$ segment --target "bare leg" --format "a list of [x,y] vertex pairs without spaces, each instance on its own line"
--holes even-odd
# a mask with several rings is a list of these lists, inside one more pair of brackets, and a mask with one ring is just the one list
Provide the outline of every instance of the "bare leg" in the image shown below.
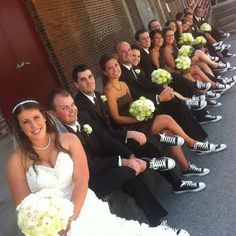
[[181,136],[185,141],[189,147],[193,147],[194,143],[196,143],[196,140],[193,139],[186,134],[183,130],[176,122],[173,118],[168,115],[159,115],[155,117],[155,118],[152,125],[151,132],[154,135],[163,132],[164,130],[168,130],[174,134],[177,135]]
[[194,55],[192,59],[193,63],[197,62],[198,61],[204,62],[208,64],[208,65],[214,67],[212,68],[216,68],[218,67],[218,63],[215,62],[210,59],[204,52],[200,50],[196,50],[194,53]]
[[183,171],[187,171],[189,168],[189,162],[188,162],[184,153],[181,147],[172,147],[174,146],[170,147],[170,150],[172,154],[176,159],[178,162],[180,166]]
[[202,71],[209,74],[214,77],[215,77],[215,76],[210,68],[206,63],[202,62],[197,62],[196,64],[199,66]]

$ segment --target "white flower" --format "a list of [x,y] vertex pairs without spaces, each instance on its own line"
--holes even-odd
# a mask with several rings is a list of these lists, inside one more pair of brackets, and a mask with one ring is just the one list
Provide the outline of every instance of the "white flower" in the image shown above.
[[194,38],[191,33],[182,33],[179,40],[179,44],[182,45],[188,45],[192,44],[192,43],[194,40]]
[[86,124],[84,125],[83,126],[83,131],[88,135],[90,135],[91,134],[93,130],[91,126],[87,124]]
[[137,75],[141,73],[141,70],[140,69],[136,69],[134,70]]
[[191,46],[187,45],[183,45],[179,50],[178,52],[178,56],[189,56],[187,57],[191,56],[194,51],[194,48]]
[[200,26],[200,30],[204,32],[210,32],[212,29],[210,25],[206,23],[204,23]]
[[196,37],[193,43],[193,45],[197,45],[204,46],[205,45],[207,41],[206,40],[203,36],[200,36]]
[[138,120],[141,121],[147,120],[152,118],[153,114],[154,110],[155,112],[155,107],[153,102],[151,100],[147,99],[146,98],[142,96],[137,100],[132,103],[129,110],[129,113]]
[[184,72],[182,73],[186,73],[188,72],[191,65],[191,59],[189,57],[185,56],[181,56],[179,57],[175,60],[176,64],[176,68],[181,70]]
[[[25,198],[17,207],[16,209],[18,213],[18,225],[21,230],[25,235],[34,236],[53,236],[58,235],[58,232],[67,227],[69,217],[73,215],[74,206],[72,202],[66,199],[62,198],[57,190],[48,189],[44,189],[36,193],[32,193]],[[63,211],[67,214],[62,214]]]
[[105,103],[107,101],[107,97],[105,95],[101,95],[100,97],[103,103]]
[[172,80],[171,74],[167,71],[163,69],[156,69],[158,70],[154,70],[151,75],[152,82],[157,83],[155,84],[164,85],[162,86],[169,84]]

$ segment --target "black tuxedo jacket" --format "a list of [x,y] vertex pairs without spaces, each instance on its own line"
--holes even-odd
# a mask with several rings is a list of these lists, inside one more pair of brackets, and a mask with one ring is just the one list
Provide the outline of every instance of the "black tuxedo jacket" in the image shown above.
[[151,73],[154,72],[152,71],[158,68],[152,63],[152,60],[149,54],[143,49],[140,50],[141,54],[141,58],[140,62],[138,66],[142,67],[141,68],[145,73],[148,79],[152,78],[151,77]]
[[[88,163],[90,174],[96,174],[100,173],[109,168],[118,167],[118,159],[119,154],[122,158],[129,158],[132,153],[130,150],[119,141],[115,139],[98,126],[93,126],[92,122],[90,122],[85,113],[81,114],[78,120],[81,127],[81,132],[76,132],[71,128],[65,125],[65,126],[69,132],[76,134],[79,138],[85,150],[88,159]],[[89,124],[93,130],[91,134],[86,134],[83,130],[83,124]]]
[[124,127],[118,125],[111,119],[109,115],[109,111],[107,105],[107,103],[102,101],[101,97],[101,93],[97,92],[95,92],[95,93],[97,100],[97,106],[94,105],[84,94],[79,91],[76,95],[74,99],[76,105],[79,111],[79,117],[80,115],[80,111],[86,112],[90,118],[90,121],[94,123],[95,127],[98,123],[98,126],[100,126],[106,130],[112,137],[118,139],[123,143],[125,142],[127,131]]
[[157,109],[156,99],[156,95],[160,94],[163,89],[163,87],[153,83],[148,79],[145,76],[145,75],[141,69],[139,74],[135,72],[136,74],[136,78],[133,73],[133,72],[126,68],[124,65],[120,64],[121,70],[121,75],[120,80],[125,82],[129,88],[131,95],[134,100],[139,99],[139,97],[143,96],[153,101]]

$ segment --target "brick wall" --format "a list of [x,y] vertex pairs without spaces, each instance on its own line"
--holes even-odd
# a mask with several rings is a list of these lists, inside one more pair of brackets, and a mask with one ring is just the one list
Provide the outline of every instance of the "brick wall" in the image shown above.
[[1,141],[8,136],[8,135],[10,131],[8,126],[3,116],[2,115],[1,110],[0,112],[0,141]]
[[[178,0],[172,1],[174,0],[160,0],[162,7],[163,10],[166,18],[167,20],[171,20],[171,19],[175,20],[175,17],[176,13],[181,12],[183,11],[180,1]],[[169,8],[170,12],[168,10],[166,3],[167,3]]]
[[[121,1],[113,0],[105,0],[101,1],[93,0],[75,1],[53,0],[48,1],[40,0],[34,1],[26,0],[25,3],[34,20],[36,27],[52,61],[66,88],[73,93],[76,92],[71,79],[71,72],[75,64],[81,63],[85,63],[89,65],[95,73],[95,76],[101,75],[98,64],[100,56],[106,52],[112,52],[116,41],[122,40],[133,41],[133,35],[129,23]],[[134,21],[139,24],[141,23],[136,9],[134,4],[131,0],[127,2],[130,11],[135,16]]]

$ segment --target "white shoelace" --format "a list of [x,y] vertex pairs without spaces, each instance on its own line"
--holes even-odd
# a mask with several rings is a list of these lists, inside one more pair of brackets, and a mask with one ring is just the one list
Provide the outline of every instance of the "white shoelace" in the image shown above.
[[198,150],[200,151],[203,150],[202,151],[210,149],[209,148],[209,143],[207,142],[202,143],[204,142],[198,142],[194,144],[194,148],[196,149],[200,149],[202,150]]
[[154,170],[162,168],[166,168],[167,167],[166,162],[166,160],[164,159],[159,159],[153,158],[150,162],[150,168],[154,169]]
[[171,144],[176,144],[176,137],[167,136],[164,134],[160,134],[160,138],[161,136],[160,141],[161,142],[163,142]]

